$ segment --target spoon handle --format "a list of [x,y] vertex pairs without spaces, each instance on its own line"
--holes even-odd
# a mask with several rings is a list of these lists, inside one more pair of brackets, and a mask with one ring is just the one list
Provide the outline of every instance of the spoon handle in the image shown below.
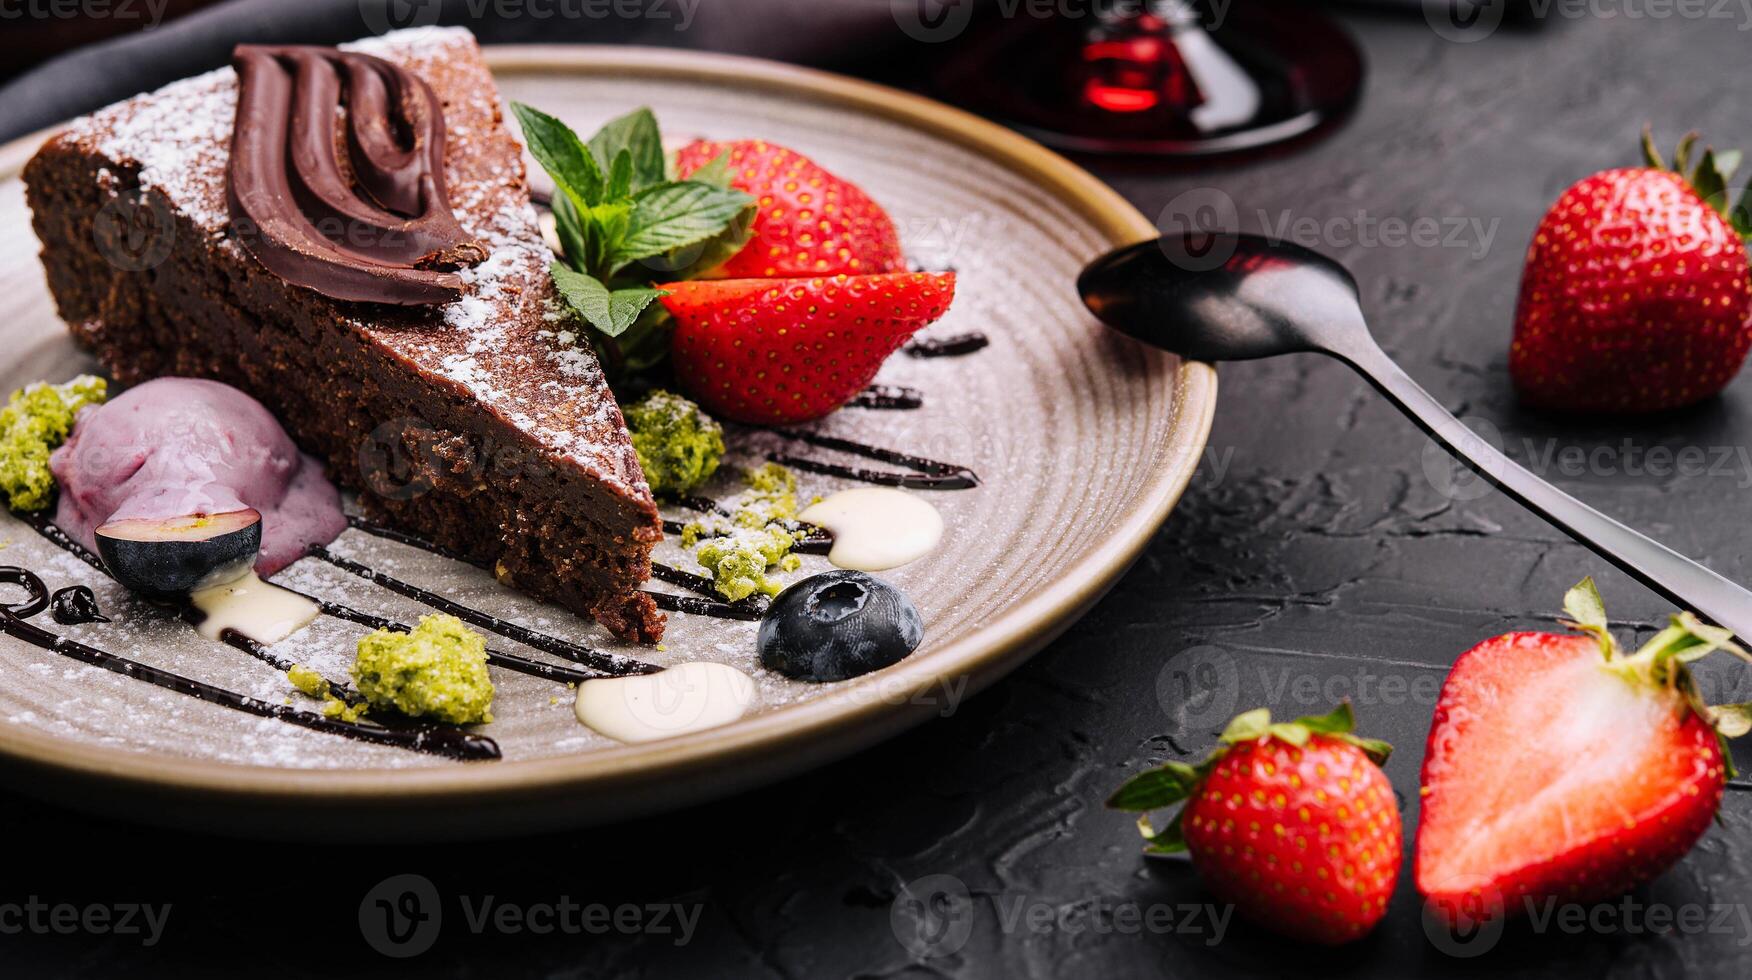
[[1681,608],[1690,610],[1752,641],[1752,592],[1568,495],[1520,465],[1466,427],[1373,343],[1335,355],[1353,366],[1433,438],[1475,472],[1513,498]]

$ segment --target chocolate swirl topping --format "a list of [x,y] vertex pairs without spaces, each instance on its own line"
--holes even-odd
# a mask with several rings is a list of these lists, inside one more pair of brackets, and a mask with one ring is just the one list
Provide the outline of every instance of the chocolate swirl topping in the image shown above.
[[228,197],[233,234],[262,265],[288,281],[336,299],[403,305],[437,304],[458,299],[464,284],[455,270],[484,261],[488,251],[464,232],[452,213],[444,181],[445,128],[440,101],[424,80],[381,58],[324,47],[238,45],[232,55],[240,86],[228,172]]

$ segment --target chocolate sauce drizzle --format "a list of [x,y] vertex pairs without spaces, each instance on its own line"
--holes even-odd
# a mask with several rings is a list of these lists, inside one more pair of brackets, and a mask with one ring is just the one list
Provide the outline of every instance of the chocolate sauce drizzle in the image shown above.
[[848,402],[846,407],[891,410],[911,410],[920,408],[923,404],[923,393],[917,389],[905,386],[884,384],[872,384],[857,394]]
[[314,730],[367,742],[462,760],[485,760],[502,758],[498,744],[491,738],[454,728],[424,725],[404,728],[385,728],[348,722],[284,705],[273,704],[110,653],[42,629],[25,621],[49,606],[47,586],[34,573],[16,566],[0,566],[0,581],[24,586],[32,597],[21,604],[0,604],[0,631],[41,649],[210,703]]
[[[758,620],[764,612],[764,604],[757,609],[746,600],[740,603],[727,603],[714,598],[705,599],[643,589],[658,606],[666,610],[738,620]],[[351,514],[348,519],[350,527],[443,557],[484,568],[484,564],[411,534],[379,525]],[[707,597],[716,597],[709,579],[653,562],[653,576],[677,584],[682,584]],[[664,528],[671,533],[680,533],[679,522],[664,521]],[[644,664],[649,670],[629,672],[646,673],[661,669],[654,665]],[[687,577],[690,581],[681,581],[669,575]],[[684,502],[690,500],[701,501],[705,498],[683,498]],[[707,506],[717,507],[716,502],[705,501]],[[583,675],[584,679],[601,675]],[[697,583],[704,583],[703,589]]]
[[51,617],[60,625],[78,625],[90,623],[107,623],[111,620],[103,614],[91,589],[84,585],[74,585],[56,591],[51,598]]
[[[232,55],[240,86],[227,175],[227,193],[233,234],[262,265],[285,280],[335,299],[424,306],[458,299],[464,286],[455,269],[484,262],[488,250],[468,237],[453,215],[444,178],[445,127],[439,98],[421,78],[381,58],[324,47],[238,45]],[[347,161],[339,160],[343,100]]]
[[[567,666],[548,664],[489,648],[485,652],[489,663],[516,672],[560,683],[573,684],[604,675],[578,670]],[[357,610],[342,604],[314,597],[283,586],[278,586],[315,603],[322,614],[368,627],[406,633],[413,629],[406,624]],[[107,575],[101,559],[40,514],[14,513],[22,520],[49,541]],[[276,656],[264,645],[228,628],[220,634],[222,641],[284,672],[294,666],[293,662]],[[192,624],[199,622],[200,612],[185,606],[182,616]],[[330,684],[344,700],[350,700],[344,692],[350,693],[346,687],[330,680]]]
[[51,543],[61,548],[95,569],[107,576],[108,572],[100,557],[73,539],[47,518],[45,512],[12,512],[13,516],[25,523]]
[[921,338],[913,340],[903,348],[908,355],[920,358],[929,358],[959,356],[970,354],[989,346],[990,339],[981,332],[969,332],[942,338]]
[[781,436],[819,447],[898,465],[914,472],[879,471],[777,452],[769,454],[769,460],[809,472],[883,485],[919,489],[946,490],[970,489],[980,485],[980,480],[972,470],[957,464],[938,461],[837,437],[789,430],[769,430]]
[[[485,653],[488,663],[512,671],[556,682],[573,684],[605,675],[601,673],[583,671],[572,667],[541,662],[487,647]],[[357,610],[342,604],[306,596],[316,603],[323,614],[364,626],[371,629],[382,629],[400,633],[412,632],[411,626],[387,618]]]
[[307,555],[478,627],[589,667],[606,675],[623,676],[656,672],[661,667],[613,654],[606,653],[516,624],[505,621],[375,570],[359,562],[335,554],[317,545],[308,551]]
[[716,591],[712,579],[664,564],[652,562],[652,577],[689,589],[698,595],[682,595],[652,590],[642,590],[654,600],[659,607],[668,610],[732,620],[757,621],[763,617],[770,601],[766,596],[758,594],[732,602],[723,600]]

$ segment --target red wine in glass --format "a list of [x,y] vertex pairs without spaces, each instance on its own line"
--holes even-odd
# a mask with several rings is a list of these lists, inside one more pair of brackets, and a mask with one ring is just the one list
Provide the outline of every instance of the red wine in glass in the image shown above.
[[1030,16],[1015,6],[1013,16],[988,16],[978,21],[936,73],[935,84],[942,97],[1018,129],[1051,146],[1078,153],[1186,157],[1244,153],[1321,134],[1344,118],[1356,102],[1363,76],[1362,57],[1348,35],[1327,16],[1303,3],[1245,0],[1094,0],[1081,8],[1059,3],[1055,16]]

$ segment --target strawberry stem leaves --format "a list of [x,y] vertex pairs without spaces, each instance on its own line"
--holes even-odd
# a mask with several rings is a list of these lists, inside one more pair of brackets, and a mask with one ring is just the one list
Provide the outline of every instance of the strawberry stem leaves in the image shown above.
[[1564,608],[1570,619],[1564,623],[1577,630],[1591,634],[1597,639],[1607,660],[1611,660],[1617,653],[1616,643],[1610,631],[1602,598],[1591,575],[1583,580],[1565,594]]
[[1667,170],[1666,165],[1654,142],[1652,128],[1649,124],[1645,124],[1642,136],[1641,145],[1644,161],[1648,167],[1658,170]]
[[1691,166],[1693,152],[1699,137],[1696,132],[1687,133],[1680,141],[1676,149],[1673,165],[1668,168],[1655,145],[1651,128],[1645,125],[1641,142],[1642,157],[1648,167],[1659,170],[1670,170],[1682,176],[1707,205],[1725,216],[1736,233],[1744,239],[1752,240],[1752,181],[1748,182],[1737,202],[1730,202],[1730,185],[1744,158],[1739,150],[1729,150],[1718,153],[1706,146],[1695,167]]
[[1738,738],[1752,731],[1752,702],[1713,706],[1710,710],[1709,719],[1718,733],[1727,738]]
[[1691,710],[1714,728],[1729,777],[1736,773],[1727,741],[1752,731],[1752,705],[1707,706],[1687,665],[1717,651],[1726,651],[1752,664],[1752,654],[1735,642],[1731,630],[1705,623],[1689,611],[1671,615],[1668,626],[1655,634],[1633,654],[1622,655],[1608,627],[1603,601],[1591,576],[1572,588],[1565,596],[1564,608],[1570,619],[1562,621],[1571,628],[1591,635],[1600,643],[1608,669],[1632,683],[1676,690]]
[[642,107],[606,123],[586,143],[559,119],[516,101],[512,105],[532,154],[557,185],[553,205],[557,234],[565,255],[549,268],[561,297],[586,327],[585,333],[612,379],[649,370],[667,355],[668,316],[652,302],[666,293],[650,288],[655,272],[668,282],[690,278],[735,255],[751,236],[756,205],[754,197],[728,186],[728,163],[714,161],[704,179],[672,180],[657,121],[649,109]]
[[1203,775],[1202,769],[1177,761],[1168,761],[1158,768],[1141,773],[1126,782],[1107,801],[1107,807],[1124,811],[1145,811],[1163,808],[1183,800],[1190,795]]
[[1684,175],[1688,171],[1691,153],[1699,137],[1699,133],[1692,131],[1682,136],[1675,150],[1674,171]]

